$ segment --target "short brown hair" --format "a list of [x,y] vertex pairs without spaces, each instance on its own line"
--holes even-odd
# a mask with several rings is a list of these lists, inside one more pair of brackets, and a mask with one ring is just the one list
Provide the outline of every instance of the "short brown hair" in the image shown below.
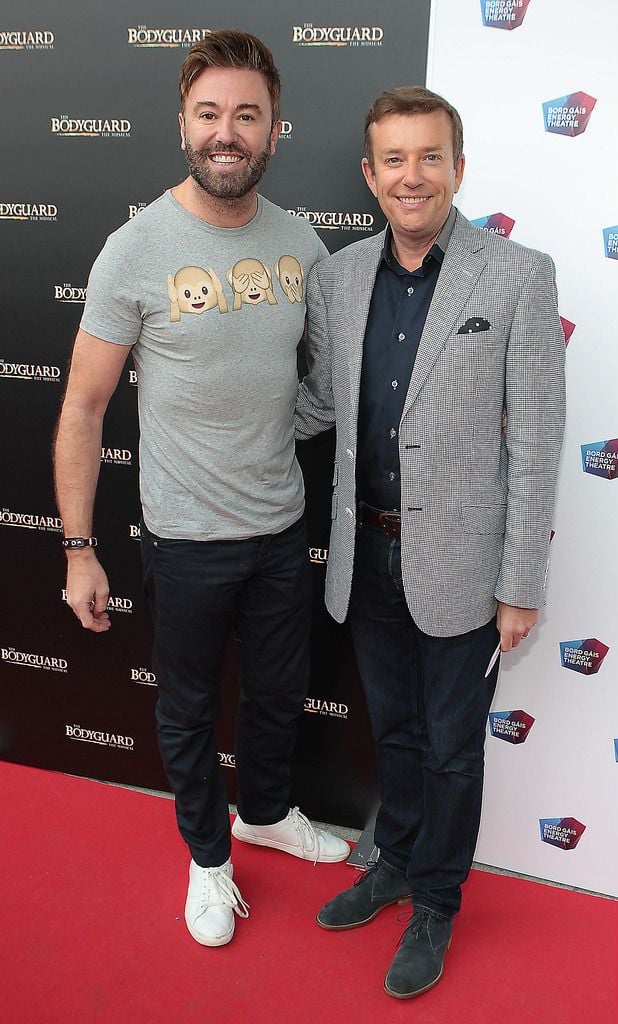
[[206,68],[213,67],[245,68],[259,72],[265,76],[272,107],[273,124],[280,118],[280,77],[271,52],[261,40],[251,34],[231,29],[215,30],[203,40],[192,46],[182,65],[179,81],[181,108],[194,81]]
[[463,128],[460,116],[456,109],[441,96],[423,87],[417,86],[404,86],[383,92],[374,102],[366,117],[364,138],[365,156],[373,170],[373,156],[369,132],[371,126],[385,116],[391,114],[411,115],[416,114],[428,114],[438,110],[445,110],[451,121],[453,141],[454,163],[457,164],[463,153]]

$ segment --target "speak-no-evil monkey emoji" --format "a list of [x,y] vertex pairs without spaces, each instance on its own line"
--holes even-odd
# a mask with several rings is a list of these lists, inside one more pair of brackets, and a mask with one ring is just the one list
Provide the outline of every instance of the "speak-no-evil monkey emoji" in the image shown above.
[[179,270],[174,277],[168,275],[168,295],[170,303],[170,322],[179,322],[181,313],[200,314],[217,306],[220,313],[228,313],[228,308],[221,284],[214,270],[190,266]]
[[303,298],[303,271],[300,262],[293,256],[285,255],[280,257],[275,266],[275,272],[285,294],[290,302],[301,302]]
[[259,260],[252,258],[246,258],[237,262],[232,269],[228,271],[227,278],[234,292],[233,310],[239,310],[242,304],[256,305],[266,299],[270,305],[278,304],[272,289],[272,277],[268,268]]

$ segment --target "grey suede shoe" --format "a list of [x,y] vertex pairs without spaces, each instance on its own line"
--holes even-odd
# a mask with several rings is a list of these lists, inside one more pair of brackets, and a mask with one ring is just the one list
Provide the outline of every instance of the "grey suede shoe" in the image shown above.
[[381,859],[376,862],[369,862],[368,870],[360,875],[352,887],[340,893],[321,908],[316,919],[318,924],[323,928],[330,930],[343,930],[363,925],[373,920],[382,909],[396,903],[404,904],[409,902],[411,895],[410,886],[403,871],[392,867]]
[[410,924],[404,933],[397,952],[385,979],[384,988],[387,993],[397,998],[410,998],[420,994],[435,985],[442,976],[445,956],[451,942],[453,922],[452,917],[440,917],[421,907],[414,913]]

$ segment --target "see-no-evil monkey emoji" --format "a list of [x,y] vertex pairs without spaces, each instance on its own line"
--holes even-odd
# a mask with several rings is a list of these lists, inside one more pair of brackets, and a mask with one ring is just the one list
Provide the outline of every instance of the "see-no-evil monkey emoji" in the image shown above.
[[284,255],[277,262],[275,266],[275,272],[283,290],[290,302],[301,302],[303,297],[303,271],[300,263],[294,256]]
[[217,306],[220,313],[228,313],[228,308],[221,284],[215,272],[210,267],[207,271],[198,267],[190,266],[179,270],[174,277],[168,275],[168,295],[170,303],[170,322],[179,322],[181,313],[191,313],[200,314]]
[[272,277],[268,268],[259,260],[252,258],[246,258],[237,262],[232,269],[227,272],[227,278],[234,292],[233,310],[240,310],[242,303],[256,305],[266,299],[270,305],[278,304],[272,289]]

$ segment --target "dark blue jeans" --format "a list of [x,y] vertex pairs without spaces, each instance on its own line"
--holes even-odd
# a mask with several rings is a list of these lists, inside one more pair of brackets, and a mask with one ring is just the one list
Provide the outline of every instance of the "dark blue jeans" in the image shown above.
[[414,622],[407,607],[401,576],[401,543],[371,526],[362,525],[357,532],[353,582],[349,615],[356,653],[376,744],[381,804],[376,823],[375,842],[386,862],[407,872],[416,905],[450,917],[461,905],[461,885],[469,873],[477,840],[481,809],[486,721],[496,684],[498,665],[485,680],[484,674],[499,637],[494,619],[477,630],[447,638],[425,635]]
[[231,625],[240,640],[240,693],[236,726],[236,760],[239,813],[250,824],[270,824],[285,817],[289,808],[290,764],[309,679],[309,638],[311,607],[311,583],[305,522],[301,520],[281,533],[238,541],[202,542],[155,538],[142,524],[142,550],[145,582],[155,629],[153,666],[159,683],[156,716],[159,746],[169,783],[175,795],[178,825],[195,861],[202,867],[222,865],[230,854],[229,816],[221,769],[218,761],[214,729],[220,706],[219,674]]

